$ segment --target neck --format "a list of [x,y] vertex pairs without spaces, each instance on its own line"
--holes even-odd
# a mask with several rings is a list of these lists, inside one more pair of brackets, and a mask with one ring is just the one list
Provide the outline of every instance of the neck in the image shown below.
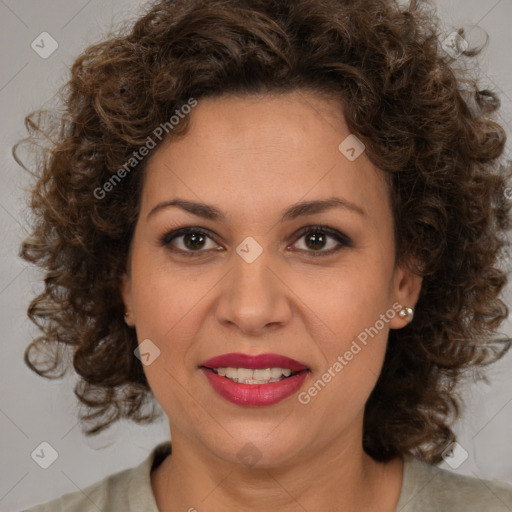
[[397,458],[387,463],[377,463],[363,451],[361,440],[349,439],[343,435],[320,448],[316,446],[282,464],[264,468],[248,467],[240,463],[225,461],[179,431],[172,431],[172,452],[151,475],[153,489],[159,510],[207,510],[211,512],[240,509],[245,511],[288,512],[300,510],[345,510],[393,512],[398,501],[402,479],[402,460]]

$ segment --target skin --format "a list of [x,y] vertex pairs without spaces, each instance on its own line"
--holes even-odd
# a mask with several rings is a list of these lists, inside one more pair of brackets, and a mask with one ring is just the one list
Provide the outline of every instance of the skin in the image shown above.
[[[188,133],[157,148],[148,160],[128,270],[121,289],[128,316],[126,322],[136,329],[138,340],[150,339],[160,349],[160,356],[144,369],[153,393],[168,417],[174,451],[150,476],[159,510],[259,510],[274,511],[395,510],[401,488],[403,464],[400,458],[385,464],[375,462],[362,449],[363,408],[382,368],[389,328],[402,329],[409,321],[396,315],[368,343],[307,405],[299,402],[296,394],[273,406],[254,408],[234,405],[215,393],[197,366],[210,357],[231,352],[281,354],[306,363],[312,371],[299,391],[307,390],[350,346],[353,340],[396,303],[414,308],[420,291],[422,279],[395,263],[391,204],[383,172],[375,168],[364,152],[351,163],[337,148],[350,133],[338,103],[310,92],[298,91],[287,94],[201,99],[192,111]],[[282,222],[281,212],[297,202],[338,197],[359,207],[363,213],[339,207]],[[214,205],[226,216],[222,221],[201,218],[174,205],[148,215],[157,204],[177,198]],[[211,233],[197,248],[181,236],[166,247],[158,242],[167,232],[186,226],[201,228]],[[296,234],[300,228],[314,225],[328,226],[350,237],[353,246],[343,246],[330,236],[317,247],[310,234]],[[249,264],[235,250],[246,237],[254,237],[264,252]],[[250,467],[236,455],[249,442],[254,446],[260,460]],[[335,247],[342,249],[329,255],[314,255]],[[171,247],[193,253],[189,258]]]

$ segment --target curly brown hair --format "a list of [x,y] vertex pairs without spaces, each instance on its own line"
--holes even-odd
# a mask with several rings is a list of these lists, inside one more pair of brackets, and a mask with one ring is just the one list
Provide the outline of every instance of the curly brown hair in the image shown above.
[[[61,92],[62,114],[40,110],[25,117],[30,142],[45,134],[52,143],[42,147],[30,205],[35,214],[33,232],[23,243],[20,256],[45,270],[44,290],[31,302],[27,314],[43,333],[25,349],[26,365],[43,377],[60,378],[69,367],[63,355],[71,353],[73,367],[80,378],[74,392],[87,410],[79,417],[87,435],[96,434],[121,417],[147,423],[159,415],[141,363],[133,354],[137,344],[135,331],[124,323],[120,286],[137,217],[146,156],[100,198],[98,192],[146,141],[148,136],[190,98],[309,90],[338,99],[350,130],[364,142],[368,158],[390,178],[396,241],[396,262],[409,262],[424,281],[413,323],[402,329],[391,331],[382,373],[365,407],[363,447],[376,461],[410,453],[430,463],[440,462],[443,449],[455,438],[450,426],[461,410],[456,384],[469,369],[478,369],[502,357],[512,345],[496,332],[509,311],[499,296],[508,278],[499,261],[505,251],[510,207],[504,194],[508,176],[502,157],[506,137],[503,129],[493,118],[500,104],[496,93],[481,89],[469,70],[454,65],[477,54],[479,50],[466,50],[456,61],[440,47],[442,29],[432,7],[413,0],[407,7],[390,0],[170,0],[150,3],[143,16],[82,53],[71,67],[71,78]],[[185,117],[167,137],[185,135],[188,123]]]

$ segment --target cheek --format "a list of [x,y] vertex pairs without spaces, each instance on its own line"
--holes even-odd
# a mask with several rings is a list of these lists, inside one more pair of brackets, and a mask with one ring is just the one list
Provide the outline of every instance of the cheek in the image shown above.
[[194,325],[190,320],[201,306],[201,302],[208,293],[214,286],[218,277],[203,271],[197,266],[191,265],[191,269],[184,266],[170,265],[161,254],[157,257],[148,251],[140,250],[139,254],[134,254],[132,266],[132,274],[133,302],[136,315],[136,322],[137,328],[141,335],[158,340],[162,343],[189,337],[188,329]]
[[149,352],[156,355],[150,364],[144,364],[143,369],[149,384],[158,402],[163,405],[165,410],[179,408],[180,397],[179,390],[183,385],[186,367],[185,363],[190,348],[189,343],[193,340],[197,322],[189,322],[195,311],[194,306],[200,299],[194,285],[185,281],[165,267],[141,253],[134,252],[132,263],[132,298],[135,315],[135,327],[139,344],[139,351],[143,354],[145,342]]
[[[386,331],[389,319],[382,326],[381,315],[388,311],[389,316],[393,316],[391,279],[393,270],[391,261],[387,262],[383,259],[355,256],[334,271],[330,269],[321,273],[313,270],[309,273],[296,274],[293,280],[293,290],[304,304],[316,317],[316,322],[322,325],[325,332],[317,338],[331,357],[350,345],[351,340],[355,339],[362,333],[363,339],[365,330],[371,328],[378,321],[378,331]],[[386,332],[382,335],[387,339]]]
[[326,407],[340,408],[345,413],[334,420],[341,429],[346,417],[352,417],[363,407],[376,382],[381,370],[385,355],[390,321],[397,313],[392,306],[392,293],[389,285],[392,273],[392,260],[387,262],[361,258],[358,262],[351,265],[328,280],[322,281],[315,287],[303,277],[297,290],[300,295],[307,298],[306,302],[320,320],[318,329],[313,337],[323,357],[322,365],[318,367],[303,398],[302,404],[309,401],[314,410],[318,406],[318,415]]
[[[391,308],[380,310],[376,309],[375,314],[361,314],[345,317],[336,324],[338,335],[334,338],[330,337],[322,339],[321,346],[325,360],[324,364],[315,371],[304,391],[299,396],[299,402],[308,408],[310,418],[325,418],[325,410],[333,412],[329,415],[330,431],[337,432],[342,430],[361,414],[380,374],[384,360],[389,332],[389,323],[379,317],[387,312],[390,316],[397,313]],[[323,428],[320,424],[318,428]]]
[[204,420],[204,413],[190,397],[191,392],[189,374],[193,364],[192,359],[198,330],[201,324],[198,317],[201,313],[204,296],[214,283],[209,278],[192,280],[175,270],[152,259],[141,251],[138,255],[134,253],[132,265],[132,290],[136,330],[141,352],[143,341],[149,339],[156,347],[157,357],[149,365],[143,365],[143,369],[154,396],[165,412],[173,418],[173,423],[188,430],[191,422]]

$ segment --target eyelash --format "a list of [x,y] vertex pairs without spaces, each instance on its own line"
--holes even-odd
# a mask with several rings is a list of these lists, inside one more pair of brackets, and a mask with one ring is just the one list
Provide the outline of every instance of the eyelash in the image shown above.
[[[339,251],[344,248],[352,248],[353,244],[350,238],[342,233],[326,226],[315,225],[302,228],[296,235],[294,244],[304,236],[309,233],[319,233],[327,235],[337,241],[340,245],[334,248],[327,250],[307,250],[299,249],[299,251],[308,253],[311,257],[318,257],[327,256]],[[184,227],[167,233],[160,238],[160,245],[169,248],[170,251],[176,252],[188,257],[195,257],[209,251],[200,249],[196,251],[177,249],[172,247],[171,242],[177,238],[190,234],[196,234],[204,236],[214,241],[208,232],[201,228],[191,227]]]

